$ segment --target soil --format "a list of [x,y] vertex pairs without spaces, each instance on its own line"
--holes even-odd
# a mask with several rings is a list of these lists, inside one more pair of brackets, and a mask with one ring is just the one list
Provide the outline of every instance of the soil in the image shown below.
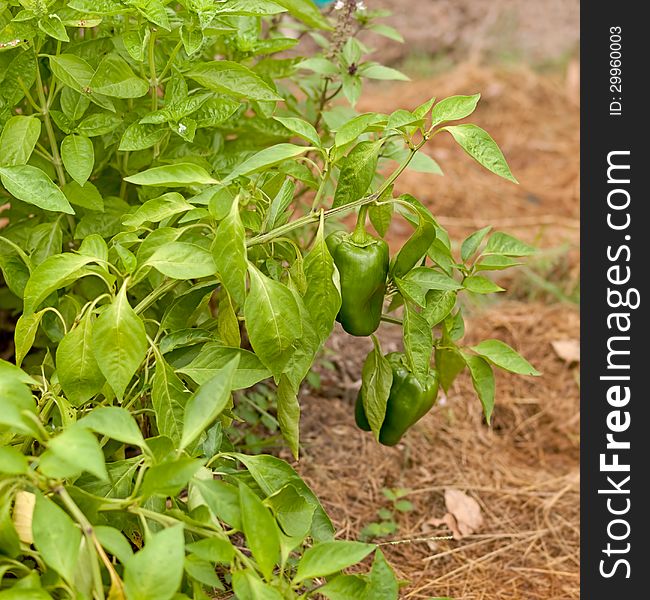
[[380,49],[380,59],[385,62],[403,59],[415,55],[444,55],[454,59],[522,60],[538,64],[552,63],[576,52],[579,44],[579,0],[544,0],[538,3],[527,0],[419,0],[415,6],[402,0],[366,0],[365,4],[370,9],[388,9],[393,13],[387,21],[404,36],[405,44],[371,38],[374,46]]
[[[343,538],[357,539],[364,526],[378,520],[377,510],[390,507],[383,488],[408,488],[414,510],[396,514],[398,532],[379,540],[399,577],[408,581],[400,597],[424,599],[448,595],[458,600],[570,599],[579,597],[579,385],[576,358],[560,358],[553,349],[554,341],[576,342],[579,336],[578,304],[570,301],[578,280],[579,206],[578,169],[579,121],[576,88],[570,72],[545,77],[523,67],[507,70],[464,65],[436,79],[372,88],[359,109],[389,112],[401,106],[413,107],[430,97],[483,91],[483,99],[472,120],[490,132],[502,148],[520,185],[504,182],[476,165],[448,140],[437,137],[430,152],[446,172],[444,178],[408,172],[399,182],[398,191],[410,192],[426,204],[457,241],[487,223],[540,247],[540,254],[514,275],[497,280],[509,290],[495,302],[465,305],[467,345],[486,338],[500,338],[519,350],[543,373],[539,378],[497,375],[497,403],[491,428],[486,425],[469,379],[462,375],[438,404],[394,449],[381,446],[354,426],[353,404],[360,382],[361,367],[371,341],[336,332],[325,356],[336,368],[321,368],[321,390],[303,393],[302,441],[305,447],[298,468],[322,500]],[[445,513],[444,490],[459,489],[478,501],[485,521],[481,529],[459,540],[431,539],[451,535],[447,527],[434,525]],[[378,334],[385,352],[401,347],[400,328],[384,323]],[[408,226],[396,224],[388,234],[393,245],[409,234]]]

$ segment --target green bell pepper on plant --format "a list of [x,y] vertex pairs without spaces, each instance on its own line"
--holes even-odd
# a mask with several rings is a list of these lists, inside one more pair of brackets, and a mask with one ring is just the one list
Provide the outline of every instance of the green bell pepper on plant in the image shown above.
[[340,274],[340,279],[342,303],[337,319],[347,333],[357,336],[369,336],[378,328],[381,317],[389,264],[389,248],[385,241],[372,236],[365,231],[364,223],[367,207],[363,206],[360,211],[357,226],[352,234],[340,231],[330,234],[326,239],[328,249]]
[[[439,385],[437,372],[431,368],[424,386],[406,366],[403,353],[391,353],[385,356],[391,365],[393,376],[393,380],[387,402],[385,418],[380,431],[379,440],[381,444],[389,446],[397,445],[407,430],[425,415],[434,405],[437,397]],[[371,431],[364,409],[362,394],[360,390],[355,405],[355,420],[358,427],[365,431]]]

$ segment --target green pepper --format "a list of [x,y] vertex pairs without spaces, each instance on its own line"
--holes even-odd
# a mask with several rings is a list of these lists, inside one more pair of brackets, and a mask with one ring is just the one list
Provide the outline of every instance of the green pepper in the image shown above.
[[364,217],[360,216],[360,223],[352,234],[340,231],[330,234],[326,239],[328,249],[340,274],[340,280],[342,303],[337,319],[347,333],[357,336],[369,336],[379,327],[382,312],[389,262],[389,249],[386,242],[370,235],[363,229],[363,223],[361,219],[365,219],[365,210]]
[[[400,353],[391,353],[386,356],[391,365],[393,376],[392,384],[387,402],[385,418],[380,430],[379,440],[382,445],[393,446],[400,441],[405,432],[426,414],[434,405],[437,397],[439,384],[437,372],[431,368],[424,386],[417,378],[405,365],[404,355]],[[355,419],[357,426],[366,431],[371,429],[367,419],[363,405],[363,398],[360,390],[355,405]]]

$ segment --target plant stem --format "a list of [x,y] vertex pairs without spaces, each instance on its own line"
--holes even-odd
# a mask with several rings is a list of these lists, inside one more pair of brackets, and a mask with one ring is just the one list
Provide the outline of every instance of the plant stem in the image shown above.
[[402,326],[403,324],[402,320],[383,314],[382,313],[381,320],[381,321],[393,324]]
[[[385,181],[377,191],[348,204],[330,209],[324,212],[324,218],[328,218],[374,202],[384,194],[384,193],[394,182],[408,166],[414,156],[419,150],[428,140],[430,136],[426,135],[415,147],[411,148],[409,154],[403,162]],[[269,242],[296,229],[312,223],[320,221],[320,212],[311,212],[311,213],[266,233],[255,236],[246,241],[247,247]]]
[[60,186],[65,185],[66,181],[62,161],[59,152],[55,134],[49,115],[49,105],[45,97],[44,89],[40,71],[40,67],[38,63],[38,56],[36,56],[36,74],[37,92],[41,106],[40,111],[43,117],[53,159],[52,161],[56,171]]
[[80,526],[88,545],[88,550],[91,556],[91,562],[92,576],[94,584],[94,591],[93,596],[99,600],[104,600],[103,584],[98,562],[97,548],[101,547],[94,533],[93,527],[84,514],[79,508],[63,486],[58,486],[53,490],[61,499],[63,503]]
[[155,30],[150,35],[148,51],[148,59],[150,75],[150,85],[152,93],[151,102],[151,110],[156,112],[158,105],[158,81],[156,73],[155,60]]
[[170,280],[158,287],[150,294],[143,299],[134,309],[136,314],[140,314],[155,302],[159,298],[175,287],[181,280]]
[[353,232],[351,238],[353,242],[358,244],[362,244],[367,241],[368,235],[366,231],[365,226],[368,210],[368,205],[362,205],[359,210],[357,221]]
[[329,167],[329,160],[327,160],[323,168],[324,170],[321,181],[313,202],[311,211],[316,212],[320,203],[322,197],[330,177],[331,170]]

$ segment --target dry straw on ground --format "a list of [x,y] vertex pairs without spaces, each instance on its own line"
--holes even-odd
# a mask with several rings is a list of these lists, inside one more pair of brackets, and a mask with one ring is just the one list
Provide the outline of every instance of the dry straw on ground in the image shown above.
[[[466,343],[496,337],[516,347],[544,374],[537,379],[500,374],[497,381],[497,404],[491,429],[486,426],[468,378],[461,376],[446,398],[394,448],[381,447],[354,426],[353,403],[360,381],[360,367],[370,347],[369,340],[352,338],[340,332],[332,339],[330,359],[336,366],[336,371],[322,370],[323,388],[304,397],[302,439],[306,447],[299,468],[326,505],[344,538],[356,538],[363,527],[377,518],[376,511],[387,504],[381,488],[408,487],[415,510],[398,515],[399,531],[390,541],[417,540],[383,546],[399,576],[410,581],[400,596],[418,600],[447,595],[459,600],[564,600],[579,597],[579,385],[576,360],[564,361],[553,348],[559,341],[579,338],[578,308],[545,295],[546,302],[532,302],[523,289],[529,280],[516,276],[505,283],[517,289],[495,304],[468,307]],[[414,106],[428,97],[484,91],[482,105],[472,120],[489,130],[501,145],[521,185],[517,187],[500,181],[474,165],[449,143],[436,144],[432,152],[448,176],[443,178],[414,174],[401,181],[400,191],[409,191],[428,204],[457,239],[488,223],[546,248],[565,247],[568,267],[562,277],[575,279],[578,268],[578,107],[570,87],[562,77],[543,77],[524,69],[504,71],[466,66],[435,80],[417,82],[402,88],[378,88],[360,108],[388,112],[406,103]],[[424,538],[451,534],[447,526],[433,526],[446,512],[444,494],[450,487],[465,493],[478,502],[485,522],[479,530],[458,540],[420,541]],[[380,337],[385,352],[401,348],[400,329],[383,324]],[[402,238],[409,230],[392,227],[392,240]]]

